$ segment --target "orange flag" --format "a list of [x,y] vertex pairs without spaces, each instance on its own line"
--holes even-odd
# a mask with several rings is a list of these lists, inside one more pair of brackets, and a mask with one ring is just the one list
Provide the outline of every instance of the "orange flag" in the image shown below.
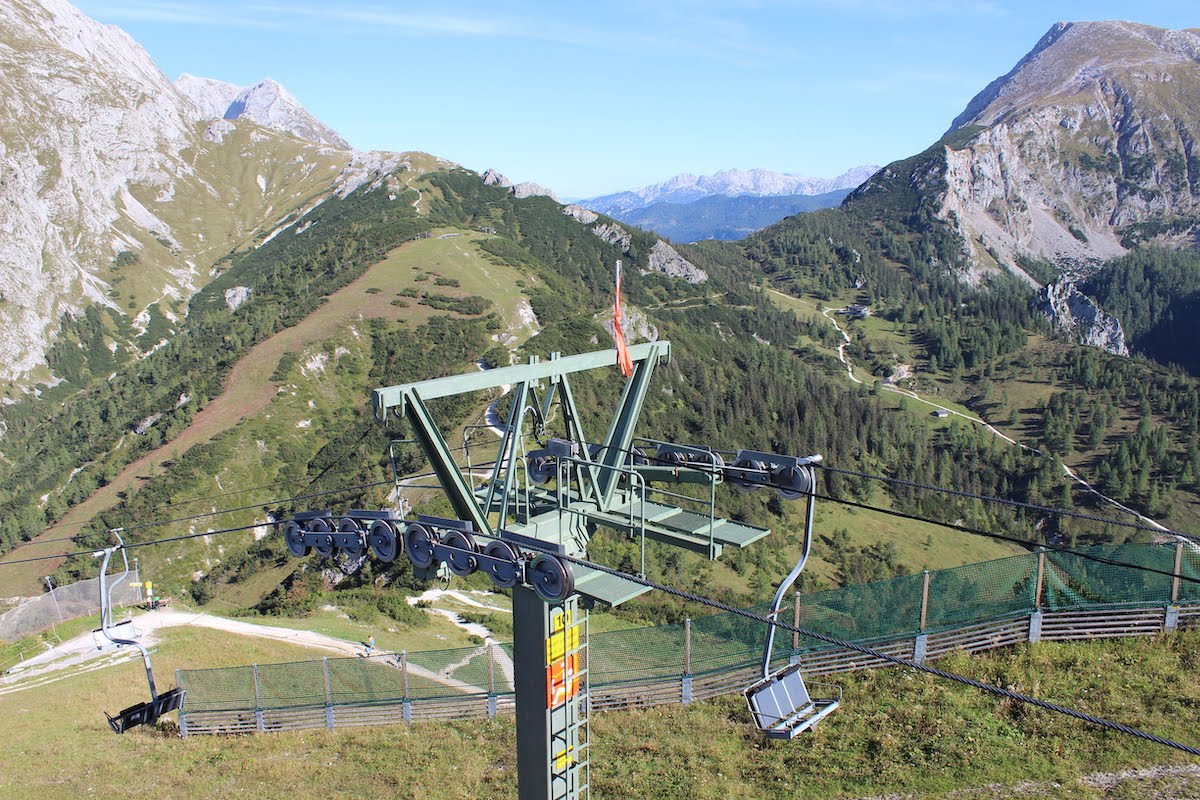
[[633,366],[632,361],[621,326],[622,321],[621,302],[621,263],[618,259],[616,263],[616,298],[614,304],[614,336],[617,353],[617,364],[626,378],[632,376]]

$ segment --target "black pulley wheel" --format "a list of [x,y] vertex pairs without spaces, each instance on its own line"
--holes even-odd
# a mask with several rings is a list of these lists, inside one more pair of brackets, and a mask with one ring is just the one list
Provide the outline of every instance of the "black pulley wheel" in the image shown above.
[[[340,551],[352,560],[362,555],[365,549],[365,544],[363,538],[362,528],[358,521],[350,517],[341,519],[338,529],[339,533],[344,535],[340,537]],[[352,539],[344,534],[354,535]]]
[[431,531],[420,523],[414,523],[407,526],[404,533],[405,551],[415,568],[428,568],[435,562],[434,546],[436,539]]
[[527,577],[537,594],[545,601],[549,603],[561,602],[569,597],[574,591],[574,576],[568,564],[552,554],[543,553],[536,556],[530,565]]
[[547,483],[554,477],[557,466],[557,461],[551,456],[531,457],[528,462],[527,469],[530,480],[539,485],[543,485]]
[[747,459],[740,459],[735,462],[732,470],[729,474],[729,479],[735,486],[745,489],[753,489],[764,485],[768,480],[766,464],[760,461]]
[[334,550],[333,538],[330,534],[332,526],[328,520],[319,518],[308,521],[307,527],[309,534],[318,534],[313,541],[313,550],[322,557],[332,557]]
[[442,543],[445,547],[453,548],[453,551],[447,554],[447,565],[452,574],[465,578],[478,570],[477,546],[473,536],[462,531],[456,530],[448,530],[442,538]]
[[389,522],[385,520],[377,520],[372,525],[367,535],[367,542],[376,558],[385,562],[393,562],[398,554],[399,544],[395,527]]
[[289,520],[286,524],[284,530],[284,535],[285,543],[289,552],[293,557],[300,558],[309,554],[309,547],[304,543],[303,536],[304,531],[298,523],[293,520]]
[[782,467],[771,471],[771,484],[782,497],[791,500],[798,499],[811,491],[811,478],[808,470],[800,467]]
[[488,543],[484,550],[484,555],[499,561],[494,562],[485,563],[485,569],[497,587],[502,588],[511,588],[519,584],[521,580],[520,566],[518,562],[520,554],[517,548],[509,542],[497,539]]

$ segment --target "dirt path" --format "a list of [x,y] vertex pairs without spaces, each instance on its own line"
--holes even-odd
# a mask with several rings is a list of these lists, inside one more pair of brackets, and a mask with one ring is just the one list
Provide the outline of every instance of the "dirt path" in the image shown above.
[[[234,634],[281,641],[342,656],[365,656],[363,643],[347,641],[312,631],[264,625],[199,613],[160,610],[147,612],[133,619],[143,646],[151,646],[157,642],[157,633],[163,629],[187,625],[212,629]],[[88,632],[65,642],[11,669],[0,682],[0,696],[50,683],[140,657],[136,648],[128,647],[98,649],[92,632]],[[410,672],[459,690],[472,693],[487,692],[486,688],[477,687],[410,663],[408,667]],[[371,657],[386,661],[390,656],[381,654]]]
[[[880,383],[882,389],[911,399],[965,420],[983,428],[999,438],[1024,450],[1044,455],[1040,449],[1019,442],[1000,431],[984,419],[964,413],[921,397],[914,392],[892,385]],[[1140,523],[1165,531],[1169,529],[1154,520],[1102,493],[1080,476],[1065,463],[1059,462],[1064,476],[1086,490],[1102,502],[1136,518]],[[862,380],[855,376],[852,363],[845,353],[845,349],[851,340],[847,333],[830,314],[836,310],[827,306],[821,313],[828,319],[845,341],[837,348],[838,360],[846,368],[849,379],[856,384],[863,384]]]

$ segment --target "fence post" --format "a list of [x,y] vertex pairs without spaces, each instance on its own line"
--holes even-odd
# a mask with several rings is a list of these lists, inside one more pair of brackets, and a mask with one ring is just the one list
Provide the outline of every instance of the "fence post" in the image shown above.
[[332,730],[335,726],[334,713],[332,704],[331,685],[328,661],[328,657],[323,657],[322,660],[324,684],[326,727]]
[[919,617],[919,631],[914,641],[913,656],[913,661],[918,664],[924,664],[927,650],[927,636],[925,632],[927,625],[927,618],[929,594],[931,576],[929,570],[924,570]]
[[691,661],[691,646],[692,642],[691,633],[691,622],[690,618],[685,618],[684,627],[684,669],[681,681],[681,702],[685,704],[690,703],[693,698],[692,674]]
[[403,688],[402,707],[403,718],[406,723],[411,724],[412,720],[412,713],[411,702],[409,695],[408,666],[406,650],[402,650],[400,654],[400,662],[402,673]]
[[1183,540],[1176,541],[1173,573],[1170,597],[1170,601],[1165,610],[1164,619],[1164,631],[1172,631],[1178,628],[1179,607],[1178,602],[1180,591],[1183,557]]
[[488,661],[488,682],[487,715],[489,720],[495,718],[498,712],[497,705],[497,700],[495,688],[495,672],[494,643],[489,642],[487,645]]
[[1029,643],[1035,643],[1039,641],[1041,631],[1043,614],[1041,610],[1045,578],[1046,558],[1046,552],[1043,547],[1038,554],[1037,573],[1034,600],[1034,609],[1030,615],[1028,638]]
[[[186,713],[184,708],[181,704],[178,715],[178,720],[180,735],[181,738],[186,738],[188,734],[187,732]],[[177,668],[175,671],[176,675],[176,685],[182,687],[181,669]],[[184,694],[184,703],[186,703],[186,691]]]
[[260,733],[265,731],[265,721],[264,714],[261,702],[261,695],[258,666],[256,663],[252,665],[255,695],[255,716],[257,729]]
[[1172,604],[1178,604],[1181,585],[1181,579],[1183,559],[1183,541],[1181,540],[1176,542],[1175,555],[1171,593],[1170,599]]
[[1038,557],[1037,573],[1034,602],[1034,609],[1041,610],[1045,580],[1046,552],[1044,548],[1039,550]]

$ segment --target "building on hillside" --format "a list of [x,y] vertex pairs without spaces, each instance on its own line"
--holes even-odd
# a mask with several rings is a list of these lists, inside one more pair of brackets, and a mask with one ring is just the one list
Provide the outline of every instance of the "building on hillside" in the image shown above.
[[853,319],[865,319],[871,315],[871,310],[869,306],[857,304],[851,304],[846,307],[837,313],[843,314]]

